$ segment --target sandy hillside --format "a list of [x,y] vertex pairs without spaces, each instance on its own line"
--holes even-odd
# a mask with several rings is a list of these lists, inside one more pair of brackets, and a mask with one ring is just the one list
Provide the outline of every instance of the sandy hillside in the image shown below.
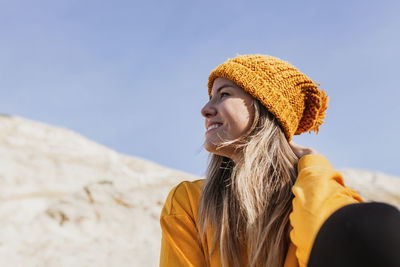
[[[195,176],[161,166],[143,159],[122,155],[68,130],[51,126],[17,117],[0,116],[0,266],[34,266],[75,267],[94,266],[98,267],[115,266],[158,266],[160,232],[158,220],[162,205],[171,187],[180,181],[197,179]],[[342,170],[347,184],[358,191],[366,199],[385,201],[400,207],[400,179],[380,173],[350,170]]]

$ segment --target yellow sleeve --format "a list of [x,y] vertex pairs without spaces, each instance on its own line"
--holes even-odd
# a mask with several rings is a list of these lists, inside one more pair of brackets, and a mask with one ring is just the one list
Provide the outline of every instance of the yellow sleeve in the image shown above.
[[[197,210],[199,189],[193,186],[193,183],[187,182],[183,182],[173,189],[169,194],[161,214],[160,221],[162,232],[162,238],[160,260],[160,267],[198,266],[205,266],[205,259],[201,243],[198,237],[198,232],[196,224],[197,218]],[[193,194],[192,190],[196,190],[195,194]]]
[[306,267],[314,240],[319,230],[323,223],[330,215],[343,206],[354,203],[363,202],[362,198],[353,190],[345,185],[341,174],[334,169],[327,159],[322,156],[316,155],[308,155],[301,158],[298,163],[298,177],[292,189],[294,194],[293,205],[293,210],[290,216],[290,221],[293,228],[290,234],[291,240],[296,247],[296,255],[300,267]]

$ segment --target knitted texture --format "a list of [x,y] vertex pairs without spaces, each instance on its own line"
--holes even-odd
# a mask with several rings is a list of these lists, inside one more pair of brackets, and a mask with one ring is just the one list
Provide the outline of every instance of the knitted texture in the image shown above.
[[293,135],[298,135],[304,132],[319,131],[319,127],[323,122],[328,102],[328,98],[324,91],[320,90],[312,80],[289,63],[275,57],[264,55],[243,55],[228,60],[213,70],[209,77],[208,84],[208,92],[211,96],[211,91],[214,80],[219,77],[229,79],[249,93],[258,100],[276,117],[282,128],[288,141],[290,141]]

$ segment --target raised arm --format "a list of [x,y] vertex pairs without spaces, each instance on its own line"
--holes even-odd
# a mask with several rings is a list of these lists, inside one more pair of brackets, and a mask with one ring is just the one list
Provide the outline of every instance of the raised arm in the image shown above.
[[293,210],[290,216],[290,221],[293,228],[290,234],[291,239],[296,247],[296,256],[299,262],[300,267],[306,267],[314,240],[320,228],[325,221],[333,212],[346,205],[354,203],[363,202],[362,198],[353,190],[345,185],[341,174],[335,170],[326,158],[321,155],[313,153],[306,154],[301,157],[298,163],[298,177],[292,189],[294,194],[293,205]]

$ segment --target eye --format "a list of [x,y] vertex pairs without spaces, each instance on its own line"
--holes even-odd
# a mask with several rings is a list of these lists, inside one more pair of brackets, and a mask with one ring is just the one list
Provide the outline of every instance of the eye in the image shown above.
[[221,99],[223,97],[230,96],[230,94],[226,92],[221,92],[220,95]]

